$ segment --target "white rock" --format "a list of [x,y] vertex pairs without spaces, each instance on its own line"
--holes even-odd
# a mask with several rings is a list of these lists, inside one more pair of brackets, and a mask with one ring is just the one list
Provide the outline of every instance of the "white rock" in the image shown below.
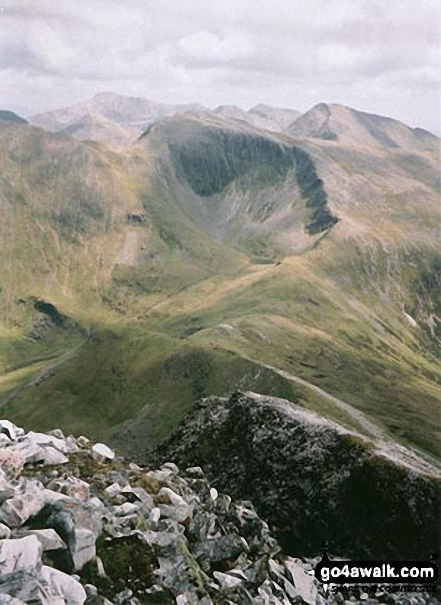
[[74,539],[70,541],[69,548],[75,568],[75,571],[79,571],[84,565],[86,563],[94,558],[96,554],[95,541],[95,534],[90,530],[81,528],[79,529],[75,529],[74,535]]
[[12,597],[6,594],[0,594],[0,605],[25,605],[25,603],[21,600],[14,597]]
[[17,427],[16,425],[11,422],[7,420],[0,420],[0,432],[5,434],[13,441],[17,440],[17,439],[25,434],[25,431],[21,428]]
[[81,584],[74,578],[56,569],[43,565],[41,573],[42,595],[42,605],[58,605],[58,603],[68,605],[83,605],[86,600],[87,596],[85,591]]
[[0,524],[0,539],[9,539],[11,532],[10,528],[5,525],[1,523]]
[[216,489],[212,487],[211,489],[210,487],[210,496],[213,501],[215,501],[219,495],[217,490]]
[[67,447],[64,439],[60,439],[52,435],[30,431],[26,436],[26,440],[27,440],[41,446],[49,445],[64,453],[68,453],[68,447]]
[[13,443],[11,439],[8,437],[6,433],[0,433],[0,447],[5,447],[10,444]]
[[163,486],[158,494],[158,500],[164,499],[169,501],[171,505],[163,504],[159,504],[160,511],[163,516],[172,518],[180,523],[184,523],[188,519],[192,517],[192,507],[186,503],[184,499],[169,488]]
[[120,493],[122,488],[121,487],[118,483],[115,482],[106,488],[105,488],[104,492],[110,496],[111,497],[113,497]]
[[43,461],[45,465],[53,465],[64,464],[69,462],[69,460],[66,456],[56,449],[50,446],[43,448],[44,456],[44,461]]
[[51,435],[59,439],[65,440],[65,437],[61,429],[57,428],[47,432],[48,435]]
[[77,443],[77,441],[73,435],[69,435],[65,440],[65,444],[67,449],[67,452],[71,454],[76,453],[80,451],[80,449]]
[[58,479],[53,481],[49,486],[52,490],[55,490],[71,498],[83,501],[88,501],[90,497],[90,487],[88,483],[76,477],[69,476],[65,479]]
[[87,448],[90,442],[90,441],[87,437],[80,435],[82,436],[78,437],[76,441],[77,445],[78,446],[82,449],[83,449]]
[[100,443],[96,443],[92,448],[92,456],[95,460],[99,462],[103,462],[107,460],[113,460],[115,456],[114,451],[104,444]]
[[118,517],[121,516],[126,516],[132,514],[134,514],[138,512],[139,508],[136,504],[127,502],[124,503],[124,504],[117,506],[114,507],[113,511],[114,515]]
[[234,588],[241,585],[243,583],[242,579],[220,572],[214,571],[213,575],[219,583],[221,587],[225,589]]
[[157,507],[156,507],[151,510],[148,520],[153,523],[157,523],[159,520],[161,516],[161,512],[159,508]]
[[35,442],[31,440],[25,439],[14,444],[13,447],[7,448],[11,451],[19,453],[23,458],[26,463],[44,462],[44,448],[40,446]]
[[31,530],[27,531],[25,535],[31,535],[36,537],[39,541],[42,547],[43,552],[51,550],[65,549],[66,545],[56,532],[55,530],[48,528],[50,529]]
[[36,481],[25,480],[15,492],[14,496],[5,501],[0,509],[0,519],[11,528],[21,526],[31,517],[36,515],[42,509],[45,504],[45,491],[41,483]]
[[41,569],[41,562],[42,546],[38,539],[34,536],[27,536],[27,537],[16,539],[10,539],[0,540],[0,577],[17,572],[33,573]]
[[317,594],[317,589],[314,583],[313,577],[305,573],[305,571],[292,558],[288,557],[284,563],[291,575],[296,589],[305,602],[311,605],[315,605]]

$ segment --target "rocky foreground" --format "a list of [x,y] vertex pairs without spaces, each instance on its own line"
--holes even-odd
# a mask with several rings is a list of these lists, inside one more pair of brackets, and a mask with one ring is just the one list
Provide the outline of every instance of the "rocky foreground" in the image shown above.
[[390,593],[379,591],[373,596],[358,591],[350,597],[340,592],[328,596],[312,576],[314,560],[302,560],[284,556],[278,543],[271,535],[266,523],[259,518],[250,502],[235,502],[209,485],[201,468],[193,467],[181,472],[174,463],[165,463],[157,470],[149,470],[119,458],[105,445],[92,443],[85,437],[65,437],[59,429],[47,434],[24,431],[4,419],[0,424],[0,604],[18,605],[24,603],[51,605],[134,605],[146,603],[188,605],[232,604],[285,605],[293,603],[322,604],[361,601],[365,603],[437,603],[436,599],[425,593]]

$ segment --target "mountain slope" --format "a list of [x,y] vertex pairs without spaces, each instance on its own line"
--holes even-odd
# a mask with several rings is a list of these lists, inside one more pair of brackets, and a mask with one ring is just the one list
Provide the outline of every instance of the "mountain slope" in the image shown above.
[[402,148],[421,152],[430,151],[436,154],[439,150],[439,142],[436,136],[426,131],[417,128],[413,129],[396,120],[355,110],[342,105],[321,103],[315,106],[310,110],[295,120],[293,124],[287,128],[286,132],[292,135],[302,137],[309,137],[338,142],[347,145],[374,147],[380,147],[392,150]]
[[[238,388],[278,395],[363,432],[358,412],[398,440],[438,457],[441,453],[437,416],[440,394],[440,334],[439,174],[434,152],[420,146],[390,147],[366,136],[361,146],[359,123],[346,142],[284,133],[269,133],[237,119],[195,111],[151,124],[137,143],[118,153],[98,143],[82,143],[66,135],[50,134],[32,126],[0,125],[2,239],[1,280],[2,286],[1,391],[5,413],[20,423],[46,428],[52,413],[62,428],[122,441],[130,430],[145,449],[164,440],[199,397],[215,394],[226,396]],[[390,137],[402,127],[388,125]]]

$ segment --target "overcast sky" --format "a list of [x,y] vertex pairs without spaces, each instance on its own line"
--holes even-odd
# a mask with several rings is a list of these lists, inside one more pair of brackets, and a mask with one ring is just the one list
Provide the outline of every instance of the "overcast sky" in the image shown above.
[[109,91],[171,103],[198,102],[212,107],[222,104],[235,104],[247,109],[259,102],[304,111],[319,102],[339,102],[358,109],[395,117],[413,126],[421,126],[439,133],[440,24],[441,0],[0,0],[0,107],[28,114],[79,102],[99,92]]

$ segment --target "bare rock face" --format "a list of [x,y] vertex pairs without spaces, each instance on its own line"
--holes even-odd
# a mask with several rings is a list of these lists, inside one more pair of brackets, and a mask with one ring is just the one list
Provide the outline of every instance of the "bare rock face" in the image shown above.
[[158,451],[159,459],[171,459],[180,465],[203,465],[209,477],[220,490],[225,490],[234,497],[251,499],[261,516],[268,521],[288,553],[316,555],[323,540],[328,540],[335,551],[348,556],[375,558],[424,558],[437,551],[441,487],[440,472],[403,448],[398,452],[392,443],[372,441],[284,400],[248,393],[235,395],[231,399],[207,398],[182,422],[175,434]]

